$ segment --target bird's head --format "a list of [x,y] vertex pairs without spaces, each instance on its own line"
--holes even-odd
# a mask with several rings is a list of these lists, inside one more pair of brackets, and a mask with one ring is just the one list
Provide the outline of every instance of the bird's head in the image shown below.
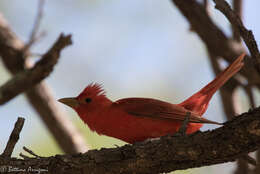
[[72,108],[82,117],[82,116],[85,117],[91,114],[96,113],[99,111],[100,111],[105,107],[112,103],[107,97],[106,98],[105,92],[100,84],[92,83],[86,87],[77,97],[66,98],[62,98],[58,100],[60,102]]

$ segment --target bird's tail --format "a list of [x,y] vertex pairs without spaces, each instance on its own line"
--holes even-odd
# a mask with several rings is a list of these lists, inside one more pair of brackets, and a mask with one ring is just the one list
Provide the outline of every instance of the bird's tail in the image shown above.
[[244,64],[243,65],[243,61],[245,54],[246,53],[243,53],[230,65],[223,71],[213,80],[199,91],[181,103],[179,105],[200,115],[204,114],[204,113],[206,110],[209,102],[214,93],[223,85],[235,74],[241,69]]

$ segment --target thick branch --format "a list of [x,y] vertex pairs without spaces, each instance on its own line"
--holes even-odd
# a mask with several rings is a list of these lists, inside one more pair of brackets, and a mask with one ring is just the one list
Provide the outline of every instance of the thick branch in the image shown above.
[[247,46],[250,52],[256,63],[256,66],[260,74],[260,55],[257,44],[254,38],[253,34],[251,30],[247,30],[243,24],[243,23],[240,18],[231,8],[228,3],[224,0],[213,0],[216,4],[216,9],[220,10],[228,19],[234,28],[239,32]]
[[153,174],[197,167],[223,163],[233,161],[242,155],[256,150],[260,144],[260,108],[257,108],[249,112],[236,117],[234,120],[227,122],[224,126],[212,131],[198,132],[189,136],[179,137],[173,137],[167,136],[157,140],[135,144],[136,145],[125,145],[124,147],[96,150],[92,150],[84,154],[70,155],[58,155],[50,157],[27,159],[23,160],[13,158],[9,160],[3,159],[0,158],[0,165],[12,165],[13,167],[24,168],[29,168],[27,167],[47,169],[51,173],[72,173],[77,174],[82,173],[101,174],[123,173],[126,174],[130,173],[147,174]]
[[1,156],[4,157],[11,157],[13,151],[15,146],[19,139],[19,136],[24,124],[24,118],[19,117],[16,122],[13,130],[10,136],[5,149]]
[[[243,10],[242,8],[243,4],[243,0],[233,0],[233,4],[234,12],[238,15],[241,20],[242,18],[242,10]],[[241,40],[240,34],[238,30],[237,32],[237,28],[232,25],[231,25],[232,27],[233,39],[240,42]]]
[[84,137],[80,134],[66,114],[64,112],[57,102],[53,97],[51,90],[46,84],[47,83],[42,82],[26,93],[28,99],[32,105],[36,110],[38,112],[42,115],[41,118],[45,124],[48,129],[54,134],[55,139],[60,145],[64,152],[71,154],[74,153],[85,152],[90,148],[86,145]]
[[[207,14],[206,10],[200,4],[195,1],[191,1],[171,0],[179,8],[182,13],[193,26],[194,30],[195,30],[206,45],[210,54],[219,57],[224,57],[225,59],[230,61],[228,57],[227,58],[228,54],[236,54],[240,53],[243,49],[240,43],[229,40],[224,34],[212,21]],[[221,89],[221,94],[225,112],[226,112],[228,117],[234,114],[232,103],[232,92],[229,92],[234,90],[235,84],[231,81],[225,85],[223,89]],[[246,65],[242,72],[245,76],[250,84],[255,84],[259,87],[259,79],[257,71],[253,70],[252,66],[254,66],[252,62],[247,60]],[[239,17],[241,17],[242,13],[241,14],[242,8],[242,0],[234,0],[234,8],[236,12]],[[232,25],[233,33],[233,37],[236,41],[240,41],[240,33],[237,28],[237,27]],[[216,45],[212,44],[211,42],[215,42]],[[211,60],[216,61],[217,60]]]
[[62,33],[55,43],[49,51],[43,56],[41,60],[37,62],[33,68],[24,71],[17,74],[10,80],[7,83],[0,87],[0,105],[5,103],[13,98],[19,94],[34,86],[48,76],[53,69],[54,66],[57,62],[58,61],[61,50],[72,43],[71,39],[71,35],[65,36]]
[[[88,150],[85,140],[68,118],[67,114],[59,107],[49,88],[47,84],[44,81],[42,82],[26,92],[26,95],[29,101],[33,106],[38,113],[40,117],[48,128],[64,152],[69,153],[76,153],[83,152]],[[3,62],[9,71],[13,74],[18,73],[32,67],[32,63],[29,58],[26,58],[27,54],[24,50],[25,45],[12,31],[5,20],[0,13],[0,55],[2,58]]]
[[[201,4],[194,0],[190,1],[178,0],[171,0],[177,6],[180,11],[186,18],[189,22],[194,30],[199,36],[205,44],[209,51],[216,56],[225,58],[225,60],[231,62],[243,52],[245,52],[245,48],[242,48],[240,44],[227,38],[227,37],[213,22],[208,15],[205,9]],[[260,89],[259,73],[252,67],[253,63],[250,59],[246,58],[244,68],[240,71],[247,79],[250,84],[255,84]]]

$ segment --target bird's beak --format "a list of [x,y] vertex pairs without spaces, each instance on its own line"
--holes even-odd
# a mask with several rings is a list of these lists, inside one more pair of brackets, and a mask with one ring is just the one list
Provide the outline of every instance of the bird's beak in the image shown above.
[[75,108],[79,106],[79,103],[77,99],[75,98],[62,98],[58,100],[60,102],[72,108]]

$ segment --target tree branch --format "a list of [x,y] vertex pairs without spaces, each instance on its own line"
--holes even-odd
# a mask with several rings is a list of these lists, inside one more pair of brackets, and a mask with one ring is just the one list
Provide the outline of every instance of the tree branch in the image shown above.
[[39,1],[38,4],[38,8],[36,18],[34,22],[33,28],[30,34],[29,40],[26,44],[23,51],[26,52],[27,52],[30,48],[35,42],[38,39],[37,35],[36,37],[38,31],[40,27],[40,23],[43,15],[43,9],[45,2],[45,0],[37,0]]
[[[236,115],[238,113],[236,110],[235,106],[237,106],[237,102],[234,97],[235,93],[235,89],[241,85],[233,78],[225,84],[220,90],[221,101],[225,115],[227,119],[227,120],[231,120],[235,114]],[[235,174],[242,174],[240,173],[247,174],[248,172],[248,162],[249,162],[254,165],[256,165],[256,163],[254,159],[250,160],[252,159],[247,155],[245,155],[240,158],[237,161],[238,166],[236,171]],[[209,56],[211,64],[216,76],[220,71],[221,73],[221,69],[217,60],[217,57],[214,56],[209,53]]]
[[234,28],[239,32],[247,46],[251,54],[255,61],[255,65],[259,73],[260,73],[260,55],[258,47],[253,34],[251,30],[247,30],[243,24],[243,23],[238,15],[233,11],[228,3],[224,0],[212,0],[214,1],[216,5],[215,8],[222,12],[228,19]]
[[51,90],[46,83],[42,82],[37,85],[26,93],[28,99],[31,104],[40,115],[40,117],[53,135],[55,139],[65,153],[69,153],[70,154],[74,153],[85,152],[89,150],[91,146],[87,146],[85,138],[82,135],[69,119],[68,115],[65,113],[53,96]]
[[24,71],[17,74],[10,80],[5,84],[0,87],[0,105],[4,104],[19,94],[25,91],[34,86],[41,81],[50,74],[58,60],[61,50],[72,43],[71,39],[71,35],[66,36],[62,34],[61,34],[55,43],[49,51],[43,56],[41,60],[37,62],[33,68]]
[[[240,32],[236,26],[232,25],[233,33],[233,38],[235,41],[228,39],[224,34],[212,21],[209,17],[205,8],[195,1],[188,1],[172,0],[189,22],[193,25],[195,30],[204,42],[205,43],[209,53],[214,71],[216,74],[219,68],[217,64],[216,57],[223,57],[228,60],[225,56],[228,52],[231,54],[235,53],[239,54],[243,48],[239,41],[240,41]],[[226,116],[230,118],[230,116],[235,114],[234,107],[234,99],[232,96],[234,92],[235,87],[242,84],[237,84],[234,79],[232,79],[220,89],[223,105]],[[257,71],[251,69],[252,66],[256,66],[254,62],[246,61],[246,65],[243,70],[242,73],[248,81],[248,86],[246,86],[246,92],[250,92],[252,88],[248,91],[247,87],[252,86],[252,84],[257,84],[258,88],[260,83]],[[240,18],[242,15],[242,0],[233,0],[234,8],[235,11],[238,19],[241,21]],[[241,169],[245,169],[244,172],[248,170],[247,163],[239,159],[240,168],[239,169],[241,174]],[[254,104],[253,97],[249,94],[250,103]],[[210,41],[216,42],[217,48]],[[250,79],[252,74],[255,78]],[[248,71],[252,71],[251,73]],[[259,69],[256,67],[257,70]]]
[[91,150],[84,154],[66,155],[58,155],[49,157],[33,158],[23,160],[14,158],[8,160],[6,159],[0,158],[0,166],[7,166],[11,164],[11,166],[23,169],[29,168],[27,167],[48,169],[49,173],[54,173],[58,174],[63,173],[72,173],[77,174],[82,173],[101,174],[124,173],[153,174],[210,165],[233,161],[245,154],[256,150],[260,145],[260,108],[257,108],[234,118],[232,121],[226,122],[224,126],[212,131],[200,132],[190,135],[182,137],[177,137],[167,136],[157,140],[139,143],[132,145],[126,145],[122,147],[97,150]]
[[19,139],[19,136],[24,124],[24,120],[26,119],[19,117],[18,118],[16,122],[13,130],[10,136],[5,149],[3,153],[0,155],[5,158],[6,157],[11,157],[13,151],[15,146]]
[[[243,4],[243,0],[233,0],[233,4],[234,12],[238,15],[241,20],[242,18],[242,10],[243,10],[242,8]],[[231,24],[232,28],[233,39],[239,42],[241,41],[241,39],[239,31],[238,32],[236,27],[232,27],[234,26],[232,25]]]
[[[189,22],[194,30],[205,44],[209,51],[216,56],[225,58],[227,61],[231,62],[243,52],[246,50],[239,44],[235,41],[229,39],[214,23],[210,18],[207,13],[205,9],[201,4],[194,0],[190,1],[176,0],[172,0],[172,1],[186,18]],[[255,84],[260,90],[259,73],[251,66],[254,66],[254,62],[247,56],[245,62],[244,68],[239,73],[243,74],[250,84]]]
[[[48,86],[43,80],[42,82],[37,85],[31,89],[27,90],[26,95],[29,101],[38,113],[40,117],[54,137],[57,142],[65,153],[75,153],[84,152],[89,149],[85,142],[85,140],[78,130],[75,127],[68,118],[67,114],[59,107]],[[2,59],[4,64],[7,68],[12,74],[16,74],[27,69],[32,67],[32,63],[28,57],[28,52],[24,52],[25,45],[11,30],[3,16],[0,13],[0,55]]]

